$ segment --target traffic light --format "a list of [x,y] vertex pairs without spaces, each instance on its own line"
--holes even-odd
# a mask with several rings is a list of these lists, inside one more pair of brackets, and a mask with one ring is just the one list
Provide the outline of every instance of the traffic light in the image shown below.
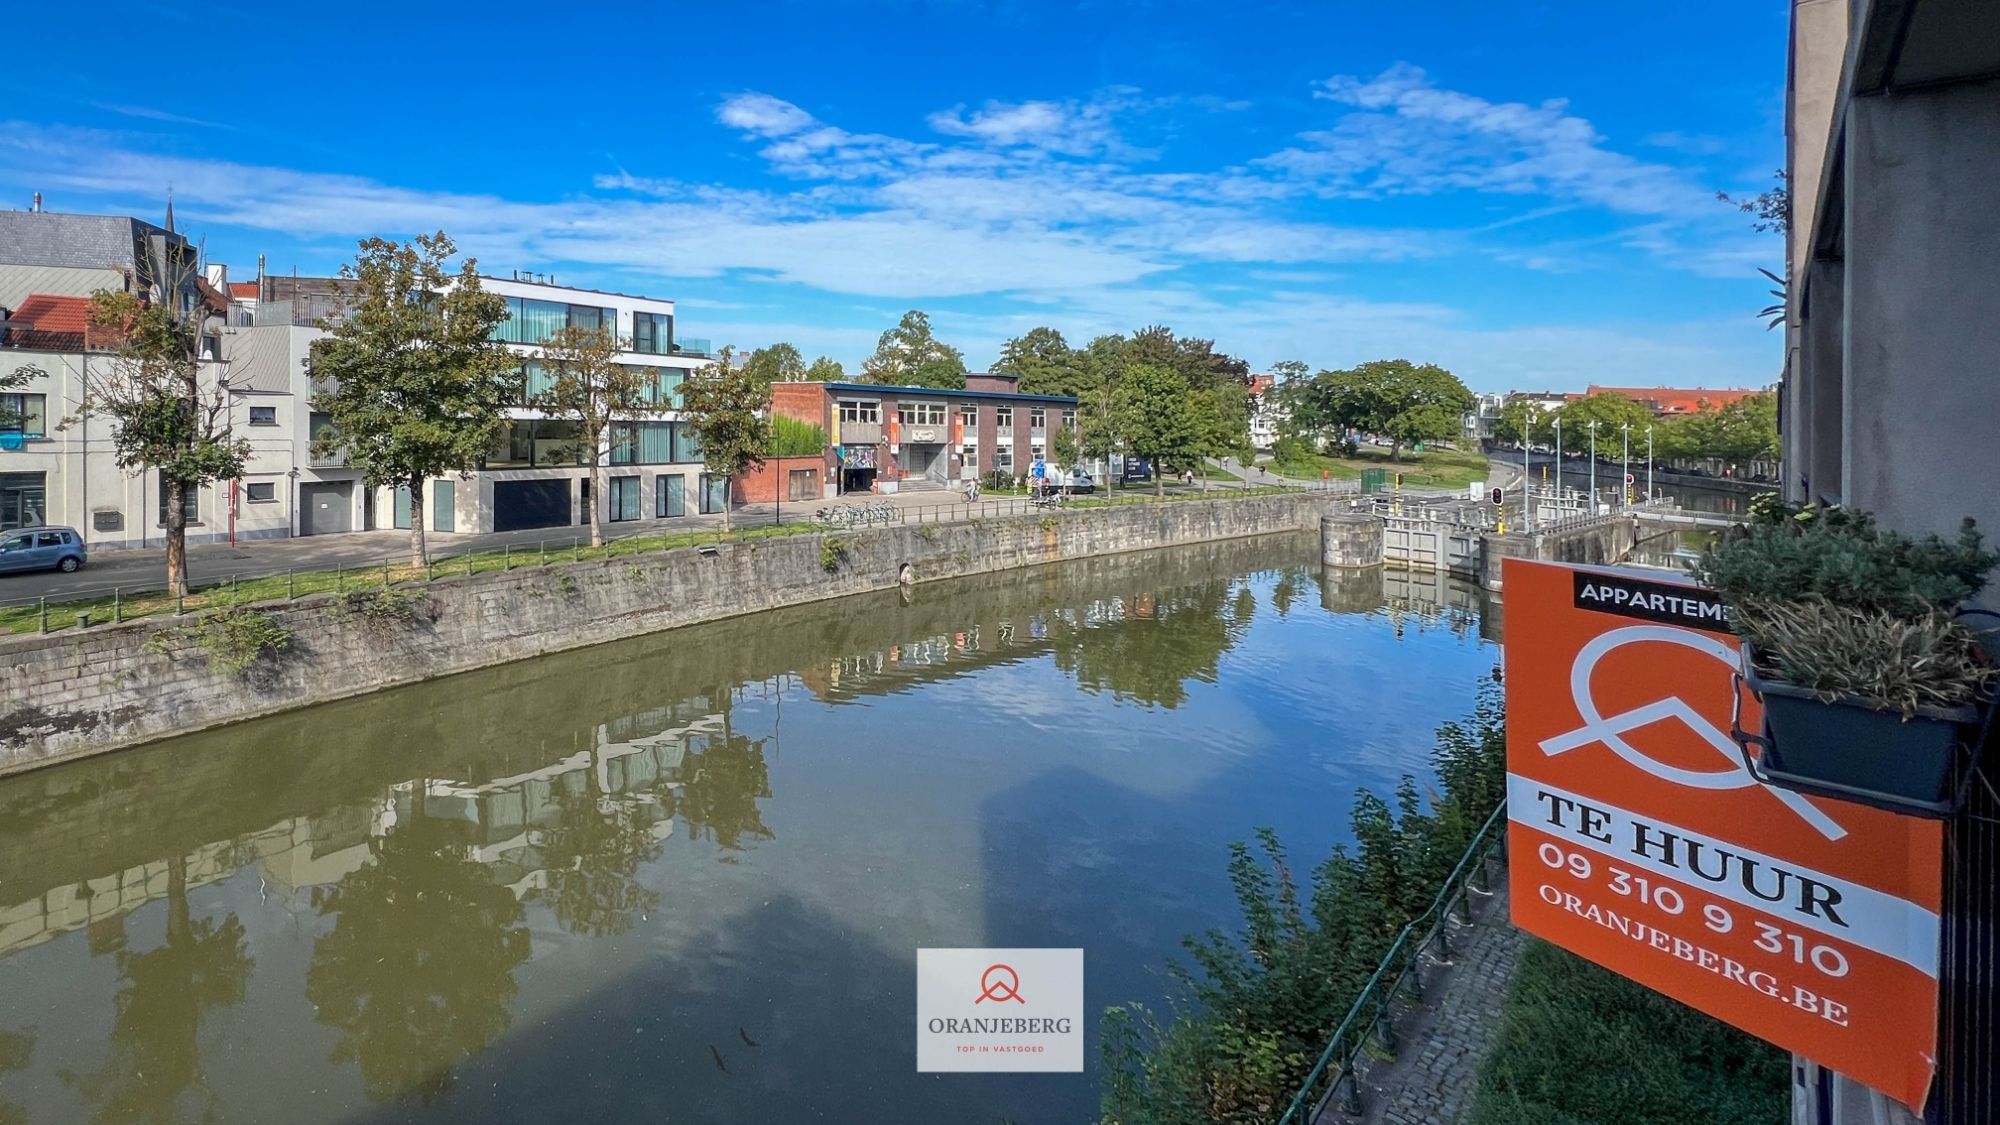
[[1498,486],[1491,489],[1491,501],[1496,505],[1502,505],[1504,502],[1504,490]]

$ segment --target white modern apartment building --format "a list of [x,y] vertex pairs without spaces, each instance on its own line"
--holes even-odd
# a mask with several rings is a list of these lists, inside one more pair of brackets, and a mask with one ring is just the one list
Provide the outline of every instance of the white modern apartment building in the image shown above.
[[[326,417],[312,410],[311,343],[326,334],[317,324],[340,315],[343,297],[338,279],[265,275],[250,295],[235,297],[224,347],[231,359],[231,385],[283,396],[276,408],[289,437],[287,508],[293,535],[407,527],[420,518],[431,533],[478,533],[536,528],[571,529],[588,523],[588,505],[595,503],[605,524],[673,518],[720,509],[725,489],[707,480],[698,448],[677,410],[680,386],[690,372],[709,362],[709,341],[677,337],[673,301],[557,285],[544,275],[518,274],[481,279],[484,287],[507,301],[509,316],[496,335],[520,361],[520,398],[508,411],[509,423],[477,467],[426,482],[423,510],[415,511],[407,488],[369,488],[340,455],[316,455],[312,438],[329,426]],[[596,451],[583,450],[573,423],[553,418],[529,404],[549,383],[537,359],[539,343],[560,327],[608,328],[625,346],[619,362],[649,371],[660,412],[620,422]],[[590,456],[604,466],[604,496],[589,496]]]

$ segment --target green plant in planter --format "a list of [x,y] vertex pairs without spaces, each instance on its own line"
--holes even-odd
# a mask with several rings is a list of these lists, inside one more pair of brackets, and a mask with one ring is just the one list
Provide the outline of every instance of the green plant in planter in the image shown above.
[[1696,567],[1697,576],[1720,593],[1733,608],[1773,601],[1786,602],[1817,594],[1835,605],[1920,616],[1932,608],[1950,611],[1985,588],[1988,573],[2000,562],[2000,553],[1982,549],[1980,533],[1968,522],[1951,541],[1934,535],[1914,538],[1879,529],[1867,513],[1835,507],[1767,508],[1758,522],[1710,547]]
[[1735,626],[1751,638],[1761,670],[1780,680],[1812,692],[1827,703],[1851,696],[1879,709],[1913,717],[1921,708],[1949,708],[1988,696],[2000,672],[1985,662],[1970,631],[1941,609],[1910,616],[1879,610],[1844,608],[1815,595],[1792,603],[1766,602],[1738,609]]
[[2000,555],[1986,550],[1969,520],[1954,537],[1912,537],[1878,528],[1868,513],[1834,507],[1787,508],[1771,504],[1755,511],[1756,522],[1705,552],[1695,571],[1730,605],[1732,626],[1745,642],[1744,680],[1764,705],[1762,733],[1734,732],[1746,749],[1759,748],[1753,771],[1770,784],[1918,815],[1951,815],[1957,808],[1954,762],[1980,739],[1979,731],[1999,675],[1973,631],[1955,614],[1959,606],[1982,590]]

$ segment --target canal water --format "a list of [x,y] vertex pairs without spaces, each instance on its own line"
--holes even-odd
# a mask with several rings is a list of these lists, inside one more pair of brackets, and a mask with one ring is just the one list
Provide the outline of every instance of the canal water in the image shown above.
[[[1304,869],[1344,838],[1352,795],[1422,771],[1436,724],[1464,714],[1496,658],[1478,593],[1430,578],[1322,575],[1313,538],[1285,536],[1070,563],[784,610],[508,665],[0,781],[0,1121],[456,1122],[551,1121],[1084,1122],[1096,1117],[1096,1013],[1128,999],[1161,1005],[1182,935],[1239,924],[1225,875],[1226,845],[1271,825]],[[1091,1070],[1081,1075],[918,1075],[914,1068],[914,951],[929,946],[1083,947]]]

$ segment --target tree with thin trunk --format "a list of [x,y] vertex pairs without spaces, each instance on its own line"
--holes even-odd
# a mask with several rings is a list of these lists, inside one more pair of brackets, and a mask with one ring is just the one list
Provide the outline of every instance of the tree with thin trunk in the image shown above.
[[366,487],[404,486],[411,497],[411,555],[414,566],[427,564],[423,513],[425,480],[474,468],[507,423],[504,409],[524,400],[519,361],[494,338],[495,329],[509,317],[502,297],[483,291],[474,258],[465,258],[455,276],[447,268],[456,246],[442,231],[403,243],[374,237],[361,242],[357,259],[340,270],[349,290],[344,313],[321,324],[331,335],[313,343],[309,364],[318,387],[312,406],[329,414],[330,432],[314,436],[315,456],[345,455],[349,465],[362,471]]
[[725,532],[731,528],[729,485],[739,475],[764,463],[772,437],[767,415],[768,391],[751,372],[731,367],[731,348],[724,346],[717,361],[694,372],[682,385],[683,415],[700,446],[710,476],[725,481],[723,509]]
[[601,546],[602,467],[605,453],[604,439],[615,423],[658,413],[665,409],[658,396],[658,375],[679,370],[633,366],[617,362],[620,353],[631,349],[609,330],[564,326],[545,339],[535,355],[547,380],[547,387],[533,396],[529,404],[552,417],[576,423],[582,455],[587,456],[591,501],[588,507],[591,546]]
[[1151,462],[1156,495],[1163,494],[1165,473],[1170,466],[1177,469],[1191,465],[1205,447],[1206,435],[1194,407],[1192,391],[1185,376],[1170,368],[1137,362],[1127,369],[1123,380],[1114,393],[1114,407],[1121,420],[1120,427],[1132,453]]
[[76,418],[96,413],[113,420],[112,448],[117,466],[133,473],[157,472],[163,497],[168,593],[178,595],[187,593],[186,501],[190,493],[216,481],[240,477],[251,450],[248,441],[233,436],[228,389],[204,326],[214,312],[199,293],[194,255],[171,254],[151,262],[140,292],[100,290],[91,295],[86,345],[115,340],[111,362],[87,366],[83,399]]

